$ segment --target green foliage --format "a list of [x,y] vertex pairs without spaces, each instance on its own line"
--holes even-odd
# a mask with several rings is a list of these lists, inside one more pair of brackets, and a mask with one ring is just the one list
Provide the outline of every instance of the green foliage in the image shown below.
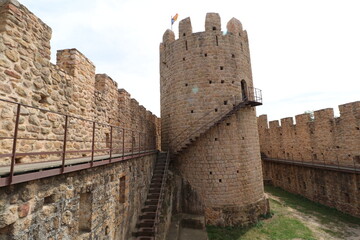
[[283,190],[279,188],[271,186],[265,186],[265,191],[270,193],[275,196],[280,197],[285,203],[288,206],[298,210],[303,213],[308,214],[315,215],[322,223],[326,224],[331,222],[336,223],[340,221],[347,223],[359,225],[360,228],[360,219],[347,214],[341,212],[333,208],[328,207],[318,203],[313,202],[302,196],[290,193]]

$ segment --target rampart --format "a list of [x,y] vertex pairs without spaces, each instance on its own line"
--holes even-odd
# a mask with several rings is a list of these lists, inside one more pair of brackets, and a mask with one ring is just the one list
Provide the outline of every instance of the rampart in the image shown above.
[[295,116],[296,124],[293,123],[293,118],[287,118],[281,119],[281,127],[278,121],[272,121],[268,124],[266,115],[261,115],[258,119],[258,125],[260,140],[260,147],[263,159],[263,171],[264,179],[269,180],[275,185],[288,191],[302,195],[314,201],[324,204],[355,216],[360,216],[360,200],[359,196],[360,178],[360,101],[339,105],[340,117],[334,117],[333,109],[324,109],[315,111],[313,116],[307,113]]
[[[123,154],[146,150],[160,149],[160,120],[153,114],[142,106],[124,89],[118,89],[117,83],[105,74],[95,74],[95,65],[76,49],[58,50],[56,66],[50,62],[50,47],[51,29],[25,7],[15,0],[1,0],[0,5],[0,99],[0,170],[2,175],[0,181],[9,174],[10,164],[14,163],[14,176],[18,174],[18,167],[28,164],[45,163],[62,159],[93,158],[103,154]],[[150,154],[106,165],[31,181],[0,188],[0,239],[128,239],[142,204],[145,200],[156,154]],[[13,146],[16,137],[16,147]]]

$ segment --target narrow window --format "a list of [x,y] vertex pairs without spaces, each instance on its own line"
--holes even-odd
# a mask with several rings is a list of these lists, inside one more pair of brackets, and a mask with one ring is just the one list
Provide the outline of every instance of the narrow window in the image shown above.
[[226,123],[227,126],[230,126],[230,123]]
[[235,54],[232,54],[232,58],[235,58]]
[[204,56],[207,57],[207,53],[205,53]]
[[213,139],[216,141],[219,139],[217,138]]
[[191,113],[194,113],[193,109],[192,111],[191,109]]
[[228,101],[226,99],[224,102],[224,105],[227,105]]
[[213,81],[209,80],[209,84],[212,84],[212,82]]
[[215,112],[219,111],[217,110],[219,109],[215,108]]
[[223,70],[225,68],[222,66],[220,66],[220,70]]
[[91,230],[91,224],[92,204],[92,194],[88,192],[86,193],[81,193],[80,195],[79,214],[79,232],[81,233],[86,232],[90,232]]
[[185,85],[186,86],[188,86],[187,82]]
[[222,179],[219,179],[220,184],[222,181]]
[[212,30],[216,30],[216,27],[213,26]]
[[187,51],[188,49],[187,39],[185,42],[185,47]]
[[183,36],[186,36],[186,33],[183,33]]
[[223,80],[221,80],[221,84],[222,84],[226,81]]
[[184,61],[187,59],[184,57],[183,60]]
[[209,174],[212,175],[212,174],[211,170]]
[[245,80],[243,78],[241,81],[241,87],[242,97],[243,101],[247,101],[248,100],[247,95],[247,84]]
[[218,36],[216,36],[216,46],[218,46]]
[[119,189],[119,202],[121,203],[125,203],[126,198],[125,193],[126,184],[125,183],[125,176],[124,176],[120,178]]

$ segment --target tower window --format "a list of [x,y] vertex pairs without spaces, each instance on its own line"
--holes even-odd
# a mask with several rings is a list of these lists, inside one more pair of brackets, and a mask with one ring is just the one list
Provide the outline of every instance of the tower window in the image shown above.
[[188,86],[187,82],[185,85],[186,86]]
[[193,109],[192,111],[191,109],[191,113],[194,113]]
[[218,36],[216,36],[216,46],[218,46]]
[[222,181],[222,179],[219,179],[220,184]]
[[213,139],[216,141],[218,141],[218,138]]
[[220,66],[220,70],[223,70],[225,68],[222,66]]
[[185,42],[185,47],[187,51],[188,49],[188,45],[186,40]]
[[212,30],[216,30],[216,27],[213,27]]
[[222,85],[225,81],[223,80],[221,80]]
[[226,99],[224,102],[224,105],[227,105],[228,101]]
[[232,54],[232,58],[235,58],[235,54]]
[[186,60],[184,56],[183,61],[185,61]]
[[186,36],[186,33],[183,33],[183,36]]
[[207,53],[205,53],[204,56],[207,57]]
[[212,84],[212,82],[213,81],[209,80],[209,84]]
[[218,110],[216,107],[214,111],[217,112]]

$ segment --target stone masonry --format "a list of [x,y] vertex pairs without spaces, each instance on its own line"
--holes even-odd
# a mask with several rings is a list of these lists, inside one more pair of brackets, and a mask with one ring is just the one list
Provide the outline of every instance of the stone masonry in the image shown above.
[[[95,149],[109,148],[110,125],[125,129],[125,149],[130,152],[132,148],[146,147],[150,149],[160,148],[160,120],[153,114],[142,106],[124,89],[118,89],[117,83],[105,74],[95,74],[95,65],[76,49],[66,49],[57,51],[57,65],[50,63],[50,47],[51,29],[25,7],[15,0],[0,0],[0,98],[6,100],[53,111],[49,112],[23,106],[20,113],[17,147],[16,151],[22,153],[52,151],[61,151],[64,134],[64,116],[55,113],[69,114],[67,151],[86,150],[91,149],[92,123],[81,119],[96,121],[107,125],[97,124],[95,134]],[[145,156],[112,164],[13,185],[0,188],[0,239],[129,239],[134,228],[140,209],[146,198],[156,153]],[[0,101],[0,154],[11,154],[15,126],[16,104]],[[16,165],[60,159],[61,154],[52,155],[22,156],[15,159]],[[114,154],[121,152],[122,132],[112,131]],[[83,157],[90,156],[90,152],[66,154],[66,157]],[[9,166],[10,157],[0,157],[0,166]]]
[[[263,169],[264,179],[271,180],[272,184],[280,187],[286,190],[303,196],[316,202],[326,205],[355,216],[360,217],[360,177],[359,173],[351,170],[352,169],[360,169],[360,101],[343,104],[339,106],[340,113],[340,117],[334,117],[334,110],[329,108],[315,111],[313,117],[309,113],[296,115],[296,124],[293,123],[293,117],[281,119],[281,127],[276,119],[268,124],[267,115],[261,115],[258,119],[258,125],[260,140],[260,146],[262,155],[267,158],[292,160],[288,163],[263,160]],[[317,167],[312,167],[308,164],[331,166],[335,169],[324,169]],[[300,164],[291,164],[291,161],[301,162],[309,165],[304,167]],[[337,170],[336,167],[351,169],[346,171]]]
[[175,40],[174,34],[170,29],[164,33],[163,41],[160,45],[160,61],[162,148],[176,153],[187,141],[187,148],[174,158],[175,171],[179,173],[184,183],[185,192],[182,192],[182,212],[205,214],[206,224],[217,225],[242,225],[257,221],[259,216],[268,212],[267,201],[264,196],[260,155],[255,108],[250,106],[243,107],[230,117],[217,125],[211,126],[197,139],[192,139],[192,133],[213,119],[224,115],[244,98],[248,87],[253,87],[247,31],[243,31],[240,21],[234,18],[227,23],[227,32],[221,32],[220,16],[215,13],[208,13],[206,17],[205,32],[193,33],[190,18],[186,18],[179,23],[179,39]]

